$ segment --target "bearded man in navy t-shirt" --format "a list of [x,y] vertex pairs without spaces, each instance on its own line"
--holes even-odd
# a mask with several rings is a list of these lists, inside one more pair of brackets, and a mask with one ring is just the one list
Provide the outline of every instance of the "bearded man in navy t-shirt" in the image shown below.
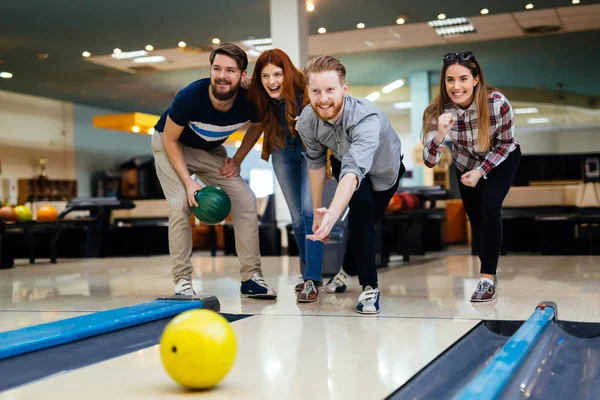
[[[195,173],[206,185],[218,186],[226,191],[232,201],[231,215],[234,228],[236,250],[241,266],[241,295],[247,297],[276,298],[276,292],[267,285],[262,276],[259,246],[258,218],[255,195],[240,175],[240,164],[260,137],[261,133],[255,108],[247,99],[247,90],[239,86],[246,80],[248,60],[245,51],[233,44],[223,43],[210,54],[210,78],[199,79],[178,92],[172,104],[161,117],[156,125],[152,140],[152,146],[157,174],[169,206],[169,249],[173,264],[173,273],[176,295],[195,295],[191,279],[193,269],[191,261],[192,246],[191,205],[198,206],[193,194],[202,187],[190,176]],[[223,144],[231,134],[248,126],[240,148],[232,158],[228,157]]]

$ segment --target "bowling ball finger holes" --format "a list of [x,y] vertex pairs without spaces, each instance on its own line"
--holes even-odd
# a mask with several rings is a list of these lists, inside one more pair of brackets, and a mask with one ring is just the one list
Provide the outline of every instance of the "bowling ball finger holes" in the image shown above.
[[177,347],[175,346],[173,346],[171,350],[172,350],[173,353],[177,353]]

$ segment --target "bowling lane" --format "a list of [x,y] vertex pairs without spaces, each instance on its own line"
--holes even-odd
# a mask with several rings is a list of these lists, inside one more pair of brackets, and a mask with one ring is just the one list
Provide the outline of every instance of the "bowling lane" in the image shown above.
[[[391,393],[477,324],[478,320],[331,316],[257,315],[231,323],[237,338],[238,352],[234,366],[228,376],[213,390],[195,393],[195,397],[218,399],[242,398],[247,399],[313,398],[318,399],[380,399]],[[97,399],[116,398],[122,399],[179,398],[190,394],[169,378],[161,363],[158,345],[133,353],[1,393],[0,400],[17,400],[35,398],[54,399],[75,398]]]
[[48,311],[41,312],[35,311],[0,311],[0,332],[4,332],[31,326],[75,317],[88,314],[87,312],[70,312]]

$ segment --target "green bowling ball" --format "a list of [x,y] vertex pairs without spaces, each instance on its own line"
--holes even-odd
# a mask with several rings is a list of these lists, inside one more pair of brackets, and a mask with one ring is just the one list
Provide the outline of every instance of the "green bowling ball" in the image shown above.
[[206,186],[195,192],[195,197],[198,207],[194,206],[191,207],[192,211],[198,220],[209,225],[215,225],[225,220],[231,212],[231,202],[229,197],[225,191],[219,187],[213,186]]

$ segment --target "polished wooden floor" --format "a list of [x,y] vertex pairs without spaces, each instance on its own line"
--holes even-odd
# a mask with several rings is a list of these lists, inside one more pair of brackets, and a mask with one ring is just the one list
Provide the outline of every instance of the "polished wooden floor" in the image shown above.
[[[223,312],[254,315],[232,323],[238,342],[238,353],[234,367],[224,381],[214,390],[194,393],[194,397],[221,399],[383,399],[395,390],[483,319],[526,320],[540,301],[549,300],[557,302],[561,320],[600,322],[600,257],[585,256],[575,257],[507,256],[500,260],[498,298],[491,303],[473,304],[468,301],[478,281],[479,261],[460,248],[448,252],[413,258],[409,264],[393,259],[391,267],[379,270],[382,312],[377,316],[360,316],[354,309],[360,290],[356,278],[346,293],[333,296],[322,290],[318,303],[296,304],[293,288],[299,280],[299,265],[296,257],[264,257],[263,263],[264,276],[280,297],[275,301],[240,298],[237,258],[194,256],[194,285],[198,293],[217,295]],[[0,271],[0,332],[150,300],[173,293],[169,257],[74,260],[59,260],[59,264],[41,263],[32,266],[21,262],[15,269]],[[163,368],[157,346],[1,393],[0,400],[85,398],[90,399],[117,399],[180,398],[191,395],[170,380]]]

